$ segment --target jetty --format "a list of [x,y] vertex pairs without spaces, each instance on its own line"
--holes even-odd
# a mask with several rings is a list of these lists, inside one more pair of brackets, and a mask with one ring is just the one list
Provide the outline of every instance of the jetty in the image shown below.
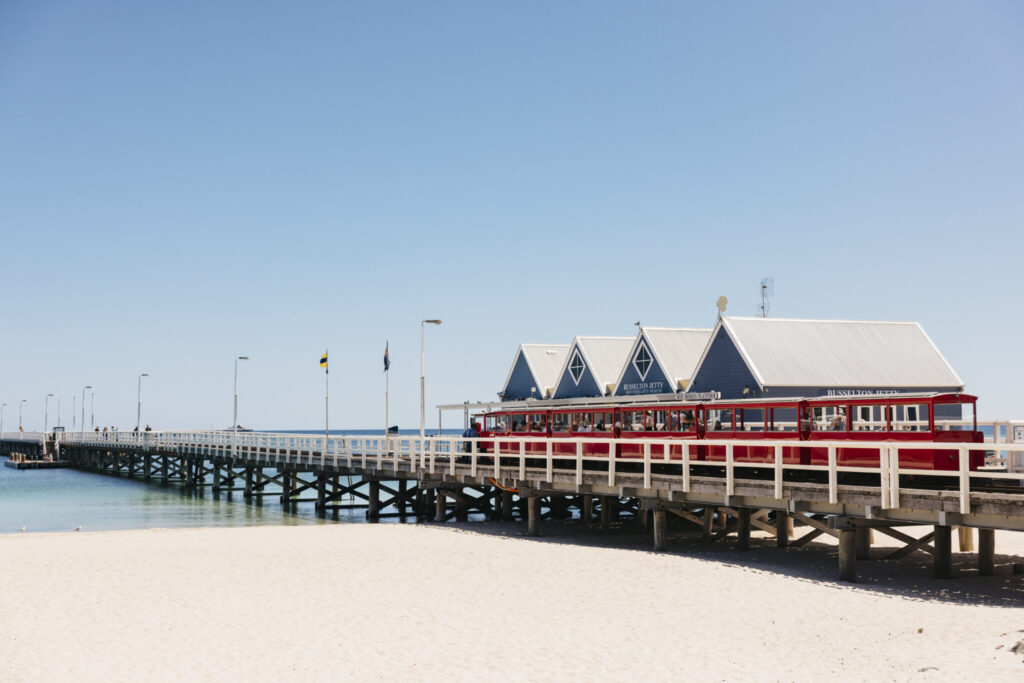
[[[761,443],[774,449],[774,463],[738,463],[732,457],[733,448],[745,442],[725,440],[726,461],[714,464],[695,459],[696,443],[666,439],[641,439],[643,458],[615,457],[615,439],[597,440],[607,445],[609,456],[584,455],[584,439],[535,439],[547,455],[527,454],[527,438],[504,451],[500,441],[444,436],[318,436],[283,433],[211,431],[168,431],[135,433],[65,433],[51,436],[53,452],[77,469],[217,492],[240,492],[248,500],[276,496],[284,506],[311,501],[319,512],[359,506],[372,522],[386,515],[413,516],[440,522],[479,514],[492,519],[522,519],[529,535],[540,535],[544,520],[578,516],[608,526],[620,518],[632,518],[640,529],[651,534],[654,550],[666,550],[669,525],[689,525],[709,542],[734,540],[738,551],[748,551],[753,528],[773,535],[779,548],[797,548],[826,533],[838,539],[838,577],[855,582],[857,561],[898,558],[919,551],[932,555],[935,577],[953,578],[952,537],[956,528],[961,551],[974,551],[980,575],[994,572],[994,529],[1024,531],[1024,474],[969,470],[970,451],[1024,452],[1024,444],[958,444],[858,442],[858,447],[878,450],[879,467],[838,467],[836,451],[844,442],[816,442],[829,450],[828,466],[784,464],[784,441]],[[900,466],[897,449],[953,447],[959,452],[959,469],[951,471],[911,470]],[[21,439],[0,439],[0,456],[24,451],[26,441],[34,440],[40,453],[47,449],[41,434],[25,434]],[[882,533],[903,543],[902,548],[872,551],[872,533]],[[900,527],[928,525],[933,530],[918,538],[901,531]],[[553,454],[554,443],[572,444],[576,455]],[[482,440],[491,450],[481,453]]]

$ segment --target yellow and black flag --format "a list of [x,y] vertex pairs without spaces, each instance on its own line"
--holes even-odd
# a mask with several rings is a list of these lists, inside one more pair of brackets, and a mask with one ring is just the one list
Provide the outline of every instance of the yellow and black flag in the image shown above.
[[329,372],[328,367],[328,354],[326,350],[320,360],[320,367],[325,368],[325,373]]

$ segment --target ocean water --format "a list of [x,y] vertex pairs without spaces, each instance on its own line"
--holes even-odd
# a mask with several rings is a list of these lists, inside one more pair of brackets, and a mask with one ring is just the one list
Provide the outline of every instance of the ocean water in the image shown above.
[[[317,516],[312,502],[296,504],[286,508],[280,504],[276,495],[269,495],[262,503],[258,497],[247,501],[240,492],[213,494],[207,487],[198,492],[185,491],[181,486],[162,487],[159,482],[78,471],[73,469],[17,470],[0,465],[0,533],[16,533],[23,527],[29,532],[49,532],[72,531],[79,526],[85,531],[166,528],[317,524],[339,521],[358,523],[366,522],[363,509],[331,511],[323,519]],[[332,435],[379,434],[381,430],[331,430]],[[315,430],[291,430],[291,433],[321,434]],[[398,522],[398,518],[383,518],[381,522]],[[445,429],[444,433],[458,434],[462,431]],[[418,430],[401,430],[402,434],[418,433]]]

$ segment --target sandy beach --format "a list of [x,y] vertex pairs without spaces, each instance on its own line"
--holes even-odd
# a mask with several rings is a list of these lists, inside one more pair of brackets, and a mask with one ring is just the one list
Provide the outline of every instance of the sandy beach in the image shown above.
[[0,671],[4,680],[199,680],[308,678],[408,680],[552,679],[755,680],[1022,680],[1024,656],[1009,651],[1024,635],[1024,576],[1010,574],[1010,563],[1024,559],[1024,534],[997,533],[997,577],[979,577],[970,570],[972,555],[956,555],[963,577],[944,581],[931,578],[927,557],[919,553],[902,561],[860,563],[858,585],[835,581],[835,557],[827,544],[783,552],[756,534],[751,552],[737,553],[729,543],[709,545],[674,538],[668,553],[649,552],[649,537],[627,533],[605,534],[573,524],[548,524],[541,539],[524,538],[522,525],[480,523],[456,526],[327,524],[317,526],[0,535],[5,578],[0,589]]

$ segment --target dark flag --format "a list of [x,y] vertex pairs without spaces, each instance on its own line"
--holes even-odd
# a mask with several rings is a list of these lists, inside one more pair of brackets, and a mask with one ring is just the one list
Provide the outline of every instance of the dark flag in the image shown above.
[[388,347],[389,345],[387,341],[383,360],[384,364],[384,372],[387,372],[389,370],[390,364]]
[[326,350],[320,360],[320,367],[324,368],[325,372],[329,372],[328,367],[328,355]]

